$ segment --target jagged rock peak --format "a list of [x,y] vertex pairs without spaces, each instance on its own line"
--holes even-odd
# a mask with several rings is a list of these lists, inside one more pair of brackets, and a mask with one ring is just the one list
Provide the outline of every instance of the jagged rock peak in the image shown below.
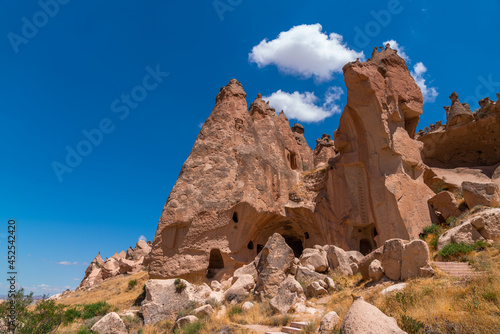
[[469,105],[466,103],[460,103],[457,92],[453,92],[449,97],[451,101],[451,106],[445,106],[444,108],[446,112],[447,116],[447,127],[458,125],[462,125],[474,121],[474,117],[471,110]]
[[250,111],[250,115],[255,116],[259,118],[259,116],[262,118],[268,116],[273,117],[277,116],[275,109],[270,107],[269,102],[264,101],[262,98],[261,94],[259,93],[254,101],[250,106],[249,113]]
[[292,128],[292,132],[300,134],[304,134],[305,130],[303,126],[301,124],[297,123],[295,123]]
[[316,139],[316,143],[317,145],[329,147],[334,146],[334,142],[331,138],[331,136],[327,134],[323,134],[321,138]]
[[216,98],[216,104],[217,104],[226,99],[235,98],[246,98],[246,94],[243,88],[241,83],[235,79],[231,79],[229,83],[224,87],[221,88],[219,93]]

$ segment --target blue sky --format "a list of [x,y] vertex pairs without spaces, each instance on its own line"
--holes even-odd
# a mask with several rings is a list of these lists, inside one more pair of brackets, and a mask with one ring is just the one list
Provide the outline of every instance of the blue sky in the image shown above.
[[[124,1],[88,2],[63,0],[21,1],[6,0],[0,4],[0,157],[0,238],[7,229],[7,220],[13,218],[18,222],[18,283],[37,294],[52,294],[77,286],[87,265],[100,250],[104,258],[135,244],[141,235],[153,239],[162,208],[199,131],[200,124],[209,116],[220,88],[234,78],[242,82],[250,104],[258,93],[270,98],[277,107],[285,105],[292,125],[299,118],[306,128],[306,137],[312,149],[322,133],[333,134],[345,103],[346,91],[341,71],[342,63],[360,55],[369,58],[374,47],[392,39],[409,59],[408,66],[420,83],[428,88],[419,129],[445,117],[443,107],[452,91],[457,91],[461,100],[477,108],[477,100],[487,96],[494,100],[500,89],[500,68],[496,63],[499,54],[500,6],[497,0],[469,1],[293,1],[224,0],[216,1]],[[6,275],[6,240],[4,236],[0,241],[0,278]],[[71,150],[83,152],[79,159],[73,156],[65,160]],[[0,285],[0,294],[6,293],[5,285]]]

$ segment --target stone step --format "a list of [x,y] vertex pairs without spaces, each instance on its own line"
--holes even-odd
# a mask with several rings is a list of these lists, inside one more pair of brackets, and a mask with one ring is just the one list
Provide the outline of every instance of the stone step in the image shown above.
[[301,329],[300,328],[290,327],[285,326],[283,327],[282,327],[281,331],[285,333],[293,334],[296,333],[301,333]]
[[307,322],[292,322],[290,326],[292,327],[301,329],[306,327],[310,324]]

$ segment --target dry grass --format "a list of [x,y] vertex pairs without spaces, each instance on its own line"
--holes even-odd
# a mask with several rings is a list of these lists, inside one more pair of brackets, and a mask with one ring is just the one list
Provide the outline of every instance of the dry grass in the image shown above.
[[[116,277],[103,281],[102,283],[90,290],[84,291],[76,291],[64,298],[57,301],[58,304],[73,305],[89,304],[104,300],[109,304],[121,310],[132,308],[136,299],[140,296],[143,291],[143,287],[149,276],[146,271],[142,271],[133,275]],[[137,285],[131,289],[129,289],[128,282],[133,279],[137,280]]]

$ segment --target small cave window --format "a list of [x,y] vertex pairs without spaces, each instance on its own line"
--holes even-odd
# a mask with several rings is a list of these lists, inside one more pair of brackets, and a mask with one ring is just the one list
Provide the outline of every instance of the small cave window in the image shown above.
[[372,249],[372,245],[370,241],[367,239],[361,239],[360,242],[360,251],[363,255],[367,255],[367,254],[371,253]]
[[310,237],[308,232],[305,232],[304,236],[306,240],[310,238],[308,237]]
[[265,246],[261,244],[257,244],[257,248],[256,249],[258,255],[262,250],[264,247]]
[[252,241],[250,241],[247,246],[248,249],[251,250],[254,248],[254,245]]
[[238,223],[238,213],[236,212],[234,212],[232,218],[232,220],[235,222],[233,223]]
[[375,238],[378,234],[377,230],[375,227],[373,230],[373,235]]
[[292,170],[296,170],[297,168],[297,161],[296,154],[294,152],[290,152],[290,166]]

